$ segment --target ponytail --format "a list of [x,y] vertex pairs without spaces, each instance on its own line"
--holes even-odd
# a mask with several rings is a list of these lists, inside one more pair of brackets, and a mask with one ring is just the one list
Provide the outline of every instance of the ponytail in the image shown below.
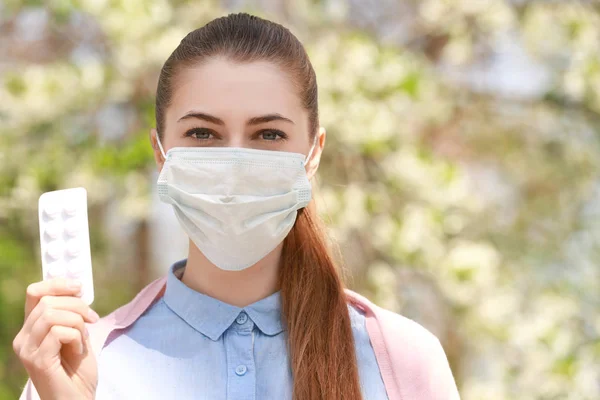
[[288,334],[288,345],[294,381],[293,388],[293,400],[358,400],[362,398],[360,388],[354,343],[347,302],[342,283],[325,240],[325,236],[314,207],[314,201],[306,208],[299,210],[296,223],[284,242],[281,259],[280,280],[282,311]]

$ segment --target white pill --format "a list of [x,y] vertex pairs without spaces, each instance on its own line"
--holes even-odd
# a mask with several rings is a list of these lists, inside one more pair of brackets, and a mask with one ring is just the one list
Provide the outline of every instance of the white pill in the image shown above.
[[48,237],[52,239],[56,239],[58,238],[60,233],[61,233],[61,226],[59,222],[57,221],[51,221],[49,222],[48,222],[45,228],[45,232]]
[[86,271],[85,267],[81,264],[81,260],[71,260],[67,265],[67,272],[70,278],[77,279],[81,279],[85,276]]
[[53,278],[59,277],[64,275],[65,271],[64,265],[63,264],[59,262],[55,262],[50,264],[47,269],[47,273],[48,277]]
[[63,209],[66,215],[71,216],[75,216],[77,212],[77,207],[76,203],[72,202],[67,202],[63,207]]
[[50,218],[52,219],[57,217],[60,211],[59,205],[50,203],[46,205],[44,209],[44,213]]
[[81,251],[81,247],[78,241],[72,240],[67,245],[67,254],[71,257],[77,257]]
[[67,263],[67,272],[71,275],[75,275],[80,274],[83,269],[82,267],[81,269],[81,262],[78,260],[72,260]]
[[59,259],[61,257],[63,249],[60,243],[56,242],[52,242],[47,245],[46,250],[47,255],[52,259],[55,260]]
[[66,222],[64,226],[64,229],[67,235],[73,237],[77,235],[79,231],[79,225],[77,220],[73,219],[71,219]]

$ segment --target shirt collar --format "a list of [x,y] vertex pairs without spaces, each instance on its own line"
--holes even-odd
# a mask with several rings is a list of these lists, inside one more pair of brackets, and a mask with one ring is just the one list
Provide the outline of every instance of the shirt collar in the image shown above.
[[192,327],[215,342],[234,322],[237,316],[243,311],[247,314],[261,331],[267,335],[276,335],[282,332],[280,292],[277,292],[243,308],[231,305],[193,290],[184,284],[180,279],[183,274],[187,260],[181,260],[173,265],[170,269],[167,277],[166,290],[163,298],[167,306],[176,314]]

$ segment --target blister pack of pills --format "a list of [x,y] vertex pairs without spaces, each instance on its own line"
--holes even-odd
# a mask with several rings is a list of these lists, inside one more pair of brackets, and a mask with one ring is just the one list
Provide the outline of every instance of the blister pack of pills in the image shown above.
[[61,277],[76,279],[82,283],[82,300],[88,305],[93,302],[94,294],[87,212],[87,191],[83,188],[74,188],[43,193],[39,199],[39,219],[43,280]]

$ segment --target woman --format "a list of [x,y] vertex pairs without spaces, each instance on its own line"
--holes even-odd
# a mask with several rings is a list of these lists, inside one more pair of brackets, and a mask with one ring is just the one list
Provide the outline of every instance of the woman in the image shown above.
[[156,103],[156,129],[151,131],[151,140],[160,174],[158,184],[160,198],[174,207],[177,218],[190,238],[189,258],[173,265],[167,276],[150,284],[130,303],[101,319],[78,298],[78,283],[57,279],[32,284],[27,290],[25,323],[13,344],[30,377],[22,399],[160,399],[386,399],[419,400],[458,399],[457,389],[439,340],[418,324],[382,309],[358,295],[343,288],[312,205],[310,179],[315,175],[325,142],[325,130],[319,127],[316,77],[303,46],[287,29],[277,24],[243,13],[216,19],[186,36],[164,65],[158,83]]

